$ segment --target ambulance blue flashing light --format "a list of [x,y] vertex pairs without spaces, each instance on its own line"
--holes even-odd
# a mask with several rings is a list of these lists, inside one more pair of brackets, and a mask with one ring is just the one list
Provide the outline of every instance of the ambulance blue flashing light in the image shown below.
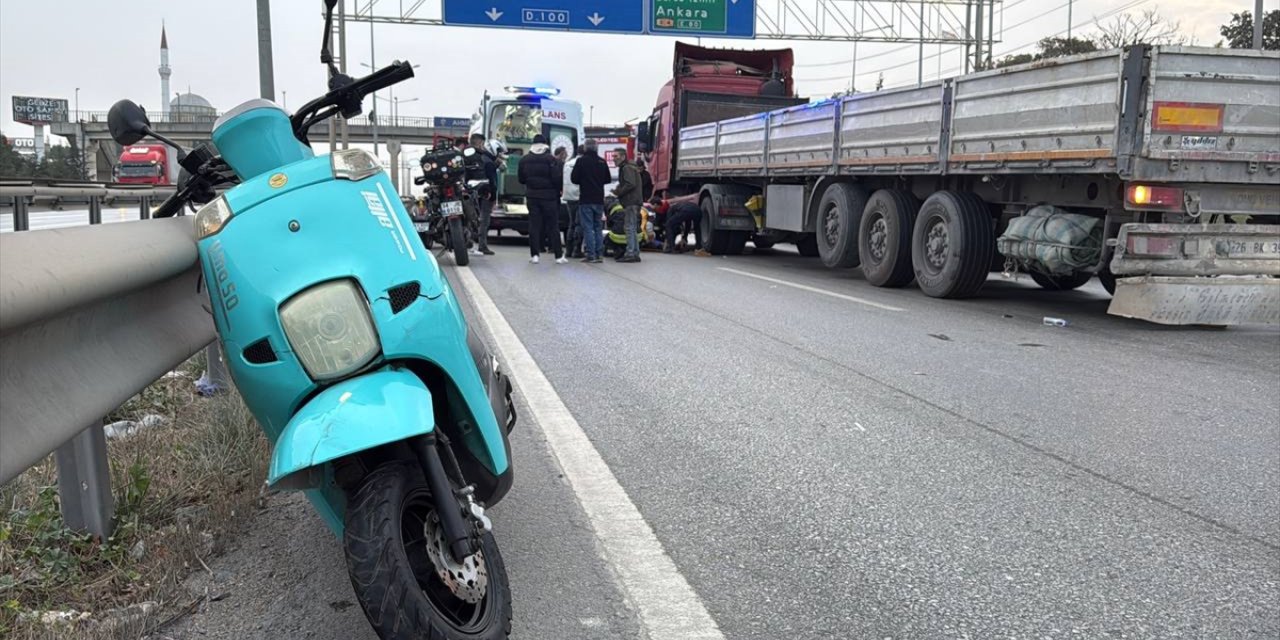
[[508,86],[504,88],[508,93],[515,94],[535,94],[545,96],[557,96],[561,93],[559,89],[551,87],[536,87],[514,86]]

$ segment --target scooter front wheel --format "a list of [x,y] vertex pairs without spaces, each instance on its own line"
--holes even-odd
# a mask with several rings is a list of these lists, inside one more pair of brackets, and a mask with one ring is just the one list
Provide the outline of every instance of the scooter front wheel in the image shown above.
[[448,225],[448,229],[451,247],[454,255],[457,266],[467,266],[469,263],[469,254],[462,221],[459,217],[449,218]]
[[422,471],[410,463],[386,463],[372,472],[350,500],[345,520],[344,547],[352,587],[372,627],[382,640],[405,640],[427,638],[434,640],[506,640],[511,630],[512,602],[505,567],[492,534],[485,531],[480,538],[480,550],[461,563],[453,560],[436,517],[434,503]]

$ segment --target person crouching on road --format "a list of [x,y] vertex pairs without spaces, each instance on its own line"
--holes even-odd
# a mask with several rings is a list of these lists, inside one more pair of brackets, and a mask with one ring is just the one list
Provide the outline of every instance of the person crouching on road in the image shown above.
[[563,256],[558,227],[558,213],[562,184],[562,166],[551,153],[545,136],[538,134],[528,152],[520,160],[518,166],[518,181],[526,187],[526,201],[529,212],[529,229],[530,263],[538,264],[540,250],[548,239],[558,265],[569,262]]
[[604,189],[612,180],[610,169],[607,164],[598,154],[598,143],[594,140],[588,138],[583,147],[583,153],[574,163],[570,178],[572,183],[579,187],[579,200],[578,211],[584,242],[584,262],[597,263],[603,262],[603,250]]
[[617,261],[622,263],[640,262],[638,237],[639,211],[642,200],[642,178],[638,167],[628,159],[626,151],[615,151],[615,165],[618,170],[618,183],[613,192],[624,208],[625,216],[624,221],[627,240],[626,253]]
[[663,253],[671,253],[676,250],[676,245],[679,238],[687,234],[687,225],[692,227],[695,239],[695,255],[701,257],[711,255],[703,249],[701,227],[702,209],[696,202],[684,201],[673,203],[667,200],[662,200],[657,203],[656,208],[665,215],[665,243],[663,247]]

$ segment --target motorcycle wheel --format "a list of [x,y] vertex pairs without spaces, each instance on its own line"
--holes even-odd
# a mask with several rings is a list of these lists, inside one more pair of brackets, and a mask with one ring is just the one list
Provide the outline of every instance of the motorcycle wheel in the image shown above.
[[430,233],[420,233],[418,234],[425,249],[429,251],[432,249],[433,241]]
[[449,219],[448,228],[450,243],[455,259],[457,266],[467,266],[469,263],[469,257],[463,224],[461,218],[455,217]]
[[481,549],[462,566],[453,561],[435,519],[435,507],[426,481],[419,468],[403,461],[384,464],[369,475],[349,503],[345,521],[344,548],[352,587],[370,624],[382,640],[503,640],[508,638],[512,623],[512,603],[505,567],[492,534],[485,531],[480,539]]

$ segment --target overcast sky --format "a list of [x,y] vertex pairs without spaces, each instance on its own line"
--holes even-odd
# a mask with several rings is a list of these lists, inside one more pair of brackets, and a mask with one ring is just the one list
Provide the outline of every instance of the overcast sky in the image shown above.
[[[61,0],[21,1],[0,1],[0,130],[11,137],[31,136],[31,128],[12,122],[12,94],[74,99],[77,86],[81,110],[104,110],[119,97],[132,97],[149,110],[159,110],[158,50],[162,20],[167,27],[172,72],[171,91],[194,91],[223,111],[258,94],[255,0]],[[594,123],[619,123],[647,114],[671,67],[673,38],[382,24],[375,26],[377,64],[403,58],[422,65],[414,79],[396,87],[402,115],[469,116],[484,92],[510,84],[549,82],[561,88],[565,97],[582,102],[585,116],[594,104]],[[276,100],[294,108],[323,92],[325,76],[317,57],[322,28],[320,2],[312,0],[273,0],[272,7]],[[1134,13],[1150,7],[1181,23],[1183,31],[1202,45],[1219,41],[1218,28],[1235,11],[1252,10],[1253,0],[1074,0],[1075,34],[1090,32],[1094,17],[1130,4]],[[797,88],[803,96],[826,95],[847,88],[853,47],[850,43],[708,40],[703,45],[754,48],[788,46],[795,48]],[[1067,30],[1067,0],[1007,0],[996,55],[1030,48],[1040,38]],[[884,69],[887,87],[916,82],[915,45],[862,43],[858,46],[859,90],[872,90],[879,70]],[[370,60],[369,23],[349,23],[348,52],[351,65]],[[941,63],[942,76],[956,75],[963,54],[944,50]],[[938,75],[937,46],[926,46],[925,79]],[[402,0],[382,0],[377,13],[396,12]],[[421,15],[438,15],[439,0],[427,0]],[[1280,8],[1280,0],[1266,0],[1267,9]]]

